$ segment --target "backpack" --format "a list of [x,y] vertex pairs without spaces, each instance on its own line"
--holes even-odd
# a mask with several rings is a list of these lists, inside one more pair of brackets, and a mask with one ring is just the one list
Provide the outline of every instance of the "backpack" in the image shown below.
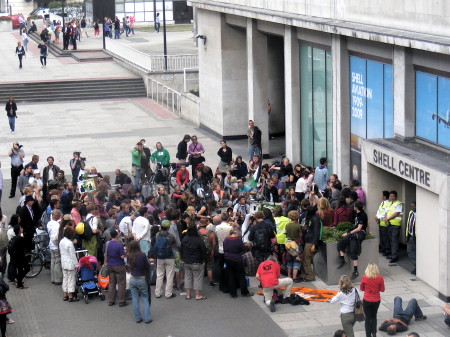
[[293,257],[297,257],[299,253],[299,248],[296,242],[292,240],[288,240],[285,245],[285,247],[289,255],[290,255]]
[[264,228],[256,230],[253,242],[254,242],[254,246],[256,250],[265,251],[269,250],[269,241],[268,232],[266,228]]
[[156,259],[165,259],[172,258],[173,256],[172,248],[170,247],[166,236],[160,235],[157,239],[155,245],[155,249]]
[[8,252],[11,257],[15,256],[15,242],[17,237],[18,236],[14,237],[10,240],[8,244],[7,249]]
[[47,229],[47,225],[51,218],[51,212],[49,213],[47,213],[47,210],[45,210],[42,215],[39,221],[41,226],[42,226],[46,229]]
[[81,235],[83,240],[89,241],[92,238],[93,234],[92,229],[90,223],[93,218],[93,216],[91,216],[91,217],[83,221],[82,221],[84,225],[84,231],[82,235]]
[[7,233],[6,231],[2,231],[0,234],[0,255],[4,255],[8,247],[8,238]]
[[210,232],[209,231],[205,234],[201,234],[199,231],[199,234],[203,241],[206,247],[206,252],[207,256],[209,256],[211,252],[211,249],[209,239]]

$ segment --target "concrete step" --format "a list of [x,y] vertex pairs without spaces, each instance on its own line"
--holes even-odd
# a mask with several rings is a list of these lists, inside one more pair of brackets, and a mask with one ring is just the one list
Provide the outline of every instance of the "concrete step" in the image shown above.
[[45,82],[29,82],[9,84],[0,84],[0,99],[7,100],[9,96],[13,96],[17,102],[38,102],[53,101],[76,100],[92,100],[110,98],[124,98],[147,97],[147,92],[142,78],[110,78],[112,79],[95,80],[85,79],[71,81]]

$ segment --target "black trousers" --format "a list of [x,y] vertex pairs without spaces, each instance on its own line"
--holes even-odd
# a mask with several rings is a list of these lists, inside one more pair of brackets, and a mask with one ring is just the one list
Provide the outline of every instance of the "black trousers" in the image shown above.
[[21,171],[23,169],[23,165],[21,165],[17,167],[13,166],[11,166],[11,189],[10,196],[15,196],[15,192],[17,184],[17,181]]
[[6,335],[7,314],[0,314],[0,329],[2,337],[5,337]]
[[239,285],[242,295],[246,295],[249,293],[246,282],[245,275],[245,271],[243,262],[238,262],[231,260],[225,259],[225,263],[227,264],[228,274],[228,285],[229,291],[231,296],[237,296],[237,286]]
[[72,36],[71,38],[71,42],[73,46],[72,50],[77,50],[77,41],[76,36]]
[[19,67],[22,68],[22,61],[23,55],[19,54],[21,55],[18,55],[19,61]]
[[216,262],[217,260],[216,265],[217,279],[219,283],[219,290],[224,291],[222,292],[227,292],[229,291],[228,282],[228,271],[224,266],[225,261],[224,258],[224,254],[219,253],[214,259]]
[[365,316],[365,325],[366,337],[371,337],[376,336],[377,328],[377,313],[380,303],[380,301],[376,302],[371,302],[364,300],[363,301],[363,308]]
[[386,255],[390,255],[391,253],[391,248],[388,231],[388,227],[379,226],[380,238],[380,249],[381,247],[380,251]]
[[388,230],[389,237],[391,249],[391,258],[394,259],[398,259],[399,255],[398,254],[399,246],[399,242],[400,232],[401,226],[399,226],[389,225]]
[[69,37],[68,37],[64,35],[63,38],[63,50],[68,50],[69,42]]
[[15,264],[16,266],[16,273],[17,285],[18,287],[22,287],[23,285],[23,280],[26,274],[29,272],[30,268],[28,264],[29,263],[24,262],[24,263]]
[[46,66],[46,56],[40,56],[40,62],[42,66]]

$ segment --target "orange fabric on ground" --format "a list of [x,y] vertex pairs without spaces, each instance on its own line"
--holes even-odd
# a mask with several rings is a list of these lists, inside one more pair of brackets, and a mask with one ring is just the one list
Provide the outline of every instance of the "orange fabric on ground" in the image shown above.
[[[308,300],[312,301],[325,302],[335,296],[338,292],[339,291],[329,290],[314,289],[310,288],[297,287],[291,289],[291,293],[299,295],[303,297]],[[263,291],[262,290],[257,292],[259,295],[263,295]],[[284,290],[284,287],[280,288]]]

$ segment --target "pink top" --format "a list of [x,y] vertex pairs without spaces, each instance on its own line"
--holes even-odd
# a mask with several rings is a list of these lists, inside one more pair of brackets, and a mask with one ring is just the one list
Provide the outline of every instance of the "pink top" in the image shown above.
[[369,302],[379,302],[380,300],[380,292],[384,292],[385,290],[384,280],[382,276],[378,276],[378,277],[373,279],[369,279],[366,275],[364,275],[361,280],[360,286],[360,290],[364,291],[364,300],[368,301]]

